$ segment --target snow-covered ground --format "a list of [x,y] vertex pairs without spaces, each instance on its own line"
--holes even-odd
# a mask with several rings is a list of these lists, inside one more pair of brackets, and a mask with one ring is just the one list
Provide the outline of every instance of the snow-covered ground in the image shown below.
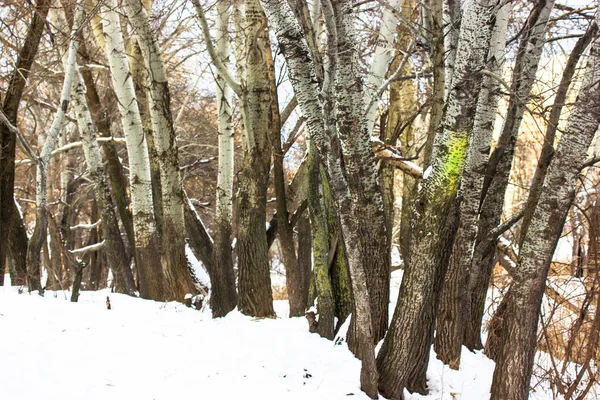
[[[133,298],[104,291],[81,293],[79,303],[70,303],[68,292],[47,292],[43,298],[35,294],[17,294],[17,288],[3,286],[0,290],[0,386],[3,399],[54,399],[67,400],[110,399],[147,400],[197,398],[231,399],[235,398],[262,399],[368,399],[359,389],[360,363],[349,352],[345,344],[337,345],[308,332],[305,318],[287,318],[287,301],[275,301],[278,318],[258,320],[233,312],[225,318],[213,320],[208,309],[198,312],[177,303],[163,303]],[[474,354],[464,350],[461,371],[453,371],[442,365],[432,352],[428,375],[431,391],[429,396],[408,395],[406,399],[487,399],[495,365],[480,353]],[[401,271],[395,271],[392,292],[397,297]],[[113,309],[107,310],[105,302],[108,295]]]

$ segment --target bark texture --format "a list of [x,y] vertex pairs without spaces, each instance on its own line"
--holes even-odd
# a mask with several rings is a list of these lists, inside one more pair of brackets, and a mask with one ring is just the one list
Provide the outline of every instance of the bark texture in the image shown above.
[[[435,346],[437,357],[454,369],[459,369],[460,357],[466,321],[468,280],[472,254],[476,231],[481,192],[492,139],[499,97],[500,84],[496,78],[485,76],[482,83],[482,89],[479,95],[473,129],[473,133],[459,192],[459,222],[445,279],[437,318]],[[501,74],[506,51],[506,36],[510,6],[505,4],[496,15],[495,25],[491,37],[486,69],[495,74]]]
[[405,387],[410,391],[423,393],[427,391],[426,374],[440,292],[455,229],[455,200],[470,141],[482,79],[480,71],[485,65],[491,34],[490,20],[497,1],[469,1],[466,5],[458,44],[452,89],[449,95],[442,125],[443,135],[430,173],[425,179],[415,207],[416,220],[411,241],[411,253],[401,286],[398,302],[390,328],[377,359],[380,375],[379,388],[384,397],[401,398]]
[[[212,258],[213,262],[211,278],[211,294],[210,303],[213,317],[223,316],[236,307],[237,300],[231,243],[232,227],[232,200],[234,165],[234,133],[232,119],[232,103],[233,99],[232,90],[227,84],[223,76],[218,73],[216,77],[217,91],[218,135],[218,151],[219,163],[217,181],[217,200],[215,220],[215,238]],[[226,1],[219,1],[217,5],[216,34],[215,38],[218,56],[222,59],[223,65],[228,69],[230,56],[229,35],[228,30],[231,11],[231,5]]]
[[146,9],[139,0],[125,0],[124,6],[129,20],[134,28],[144,59],[144,63],[148,72],[148,98],[157,155],[159,159],[163,215],[161,258],[167,283],[167,299],[183,301],[186,295],[198,293],[194,280],[188,267],[185,251],[184,193],[179,167],[176,138],[170,106],[170,95],[165,67],[157,40],[152,30]]
[[533,85],[544,43],[544,31],[554,4],[554,0],[537,0],[526,23],[519,47],[515,64],[511,89],[511,96],[502,132],[497,144],[489,159],[481,196],[482,202],[477,236],[471,267],[471,275],[469,279],[469,301],[466,332],[464,344],[470,349],[481,349],[481,324],[484,311],[486,294],[494,262],[496,239],[487,234],[500,224],[508,181],[520,126]]
[[[588,149],[600,122],[600,41],[595,33],[579,95],[565,130],[560,139],[556,153],[551,163],[535,210],[519,256],[519,261],[515,273],[511,296],[508,300],[506,314],[504,343],[509,345],[504,345],[497,359],[491,394],[491,400],[510,399],[527,400],[536,347],[538,320],[547,277],[555,248],[563,228],[564,222],[575,195],[578,177]],[[594,23],[598,23],[599,13]]]
[[109,6],[103,4],[103,29],[113,86],[117,97],[122,124],[127,144],[130,174],[130,190],[136,250],[136,263],[138,274],[138,284],[141,297],[160,301],[166,299],[165,277],[161,263],[160,252],[160,243],[154,215],[148,148],[136,99],[134,86],[129,68],[119,19],[116,13],[116,1],[112,1]]

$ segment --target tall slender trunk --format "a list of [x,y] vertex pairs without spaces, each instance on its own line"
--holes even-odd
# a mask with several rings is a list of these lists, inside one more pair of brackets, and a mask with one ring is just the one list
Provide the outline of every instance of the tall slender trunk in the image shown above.
[[398,301],[390,329],[377,358],[380,375],[379,389],[385,397],[401,398],[405,387],[410,391],[423,393],[427,391],[426,374],[440,292],[445,273],[445,267],[456,228],[455,201],[459,183],[467,156],[482,79],[480,71],[484,67],[491,36],[490,20],[497,3],[495,0],[474,0],[466,3],[459,39],[451,91],[449,95],[442,125],[443,135],[439,142],[438,155],[433,161],[431,173],[425,179],[415,207],[416,220],[411,241],[411,253],[401,286]]
[[170,107],[170,96],[165,67],[156,38],[152,30],[146,10],[138,0],[125,0],[124,7],[130,21],[135,30],[144,58],[145,65],[148,70],[149,84],[149,106],[152,122],[156,149],[158,153],[161,180],[163,217],[161,258],[164,266],[164,271],[167,279],[168,299],[183,301],[187,294],[196,294],[197,290],[185,255],[185,232],[183,183],[180,175],[175,132]]
[[119,18],[115,11],[117,1],[112,1],[109,6],[103,5],[103,27],[106,44],[106,51],[110,66],[113,85],[118,101],[122,124],[127,144],[130,173],[130,188],[136,251],[136,261],[139,289],[141,297],[156,300],[163,300],[167,299],[164,274],[160,256],[160,246],[166,244],[160,242],[154,216],[152,197],[151,178],[148,151],[130,72],[124,45]]
[[[21,270],[25,263],[26,257],[15,258],[22,254],[23,246],[22,240],[25,239],[25,247],[27,243],[27,236],[23,237],[24,229],[21,229],[23,222],[15,206],[14,191],[16,136],[5,124],[0,124],[0,224],[3,228],[0,232],[0,279],[4,278],[5,265],[7,250],[7,244],[17,265],[21,267],[17,273],[20,283],[24,284],[26,272]],[[31,67],[32,67],[45,26],[45,20],[49,10],[50,0],[37,0],[33,16],[26,37],[17,59],[2,105],[2,111],[10,123],[16,126],[19,105]],[[14,285],[18,280],[12,280]],[[17,237],[20,241],[14,241]]]
[[27,280],[29,291],[37,291],[42,295],[40,261],[40,252],[43,245],[45,243],[48,223],[47,196],[47,176],[48,166],[52,152],[58,143],[58,139],[69,104],[74,76],[76,72],[76,60],[80,25],[83,19],[83,2],[79,2],[76,9],[69,47],[64,62],[65,76],[61,93],[60,102],[51,126],[48,132],[36,166],[36,222],[34,230],[29,242],[27,257]]
[[[232,119],[232,109],[233,95],[232,90],[227,84],[222,76],[218,74],[216,78],[218,125],[218,154],[219,162],[217,180],[217,195],[215,221],[214,245],[212,258],[213,262],[211,274],[211,296],[210,301],[213,317],[223,316],[236,307],[237,300],[231,243],[232,227],[232,200],[234,165],[234,133]],[[225,0],[220,0],[217,4],[216,33],[216,49],[225,66],[229,67],[230,50],[228,29],[231,10],[231,5]]]
[[[490,76],[484,76],[479,96],[473,130],[473,136],[469,150],[459,192],[459,223],[445,279],[437,318],[435,348],[438,358],[454,369],[458,369],[465,328],[467,309],[467,290],[472,251],[475,239],[480,198],[496,117],[499,96],[500,82]],[[490,48],[486,67],[490,72],[500,75],[503,67],[506,50],[506,35],[511,5],[504,5],[496,15],[495,23],[490,42]]]
[[474,250],[469,281],[469,301],[465,345],[470,349],[482,349],[480,334],[487,290],[494,263],[496,238],[489,237],[488,233],[500,224],[508,181],[520,126],[533,85],[544,43],[544,32],[549,16],[554,4],[554,0],[538,0],[535,5],[527,21],[519,47],[515,64],[511,89],[511,97],[502,132],[497,144],[489,159],[481,196],[482,202],[477,237]]
[[[414,81],[397,81],[390,84],[389,98],[390,104],[383,138],[386,144],[396,145],[398,139],[405,150],[404,154],[408,157],[415,155],[415,134],[411,120],[417,111],[417,100],[415,94]],[[411,223],[413,216],[412,212],[418,190],[417,180],[409,174],[405,173],[402,176],[402,197],[399,233],[400,251],[403,260],[408,260],[410,252]],[[380,176],[386,208],[386,219],[388,223],[388,236],[391,241],[394,221],[394,186],[395,166],[384,164],[381,169]],[[396,45],[397,54],[389,70],[394,71],[400,67],[403,57],[401,51],[408,48],[413,37],[412,31],[404,24],[400,24],[397,29],[398,38]],[[417,19],[417,13],[413,4],[408,0],[402,0],[402,12],[411,22]],[[411,67],[406,64],[404,74],[411,74]]]
[[247,0],[245,6],[245,41],[244,45],[246,86],[241,98],[244,118],[244,163],[240,178],[239,191],[237,198],[237,217],[238,285],[238,309],[243,313],[256,316],[274,316],[265,226],[266,214],[266,194],[270,165],[270,157],[271,151],[268,139],[270,110],[270,95],[264,51],[268,39],[265,17],[258,0]]
[[22,216],[14,199],[11,207],[8,209],[12,219],[9,230],[8,247],[8,257],[12,260],[12,264],[9,265],[9,269],[11,280],[11,285],[16,286],[21,286],[26,284],[27,266],[26,261],[27,255],[28,239]]
[[426,26],[427,37],[430,47],[429,57],[433,75],[433,84],[431,98],[431,105],[429,115],[429,123],[423,157],[425,169],[431,165],[433,149],[436,138],[436,133],[443,117],[443,113],[446,96],[445,59],[445,54],[443,12],[442,1],[436,0],[426,0],[423,8],[424,18],[424,22]]
[[73,95],[73,106],[76,116],[89,175],[94,185],[94,196],[97,204],[100,209],[101,227],[106,245],[103,249],[106,253],[109,265],[114,274],[116,291],[131,295],[135,295],[136,288],[129,262],[122,239],[109,187],[106,181],[98,144],[96,140],[96,130],[85,97],[85,86],[80,76],[76,76],[75,89]]
[[304,288],[303,276],[300,270],[296,255],[293,228],[290,223],[286,194],[285,172],[283,163],[285,155],[281,143],[281,120],[279,110],[275,65],[269,42],[265,48],[265,52],[267,67],[267,73],[269,82],[271,115],[269,128],[270,132],[270,139],[273,152],[273,168],[274,184],[277,202],[276,204],[278,235],[282,259],[286,272],[286,285],[289,303],[289,317],[303,316],[306,308],[303,294]]
[[[566,216],[575,196],[579,174],[588,149],[600,122],[600,41],[595,33],[579,95],[565,130],[560,139],[555,156],[552,161],[519,256],[519,262],[516,268],[512,290],[512,296],[508,300],[505,324],[506,328],[504,340],[505,344],[498,356],[491,391],[491,400],[509,399],[527,400],[536,347],[539,315],[547,277],[554,251],[561,234]],[[596,24],[600,19],[600,13],[596,13]]]

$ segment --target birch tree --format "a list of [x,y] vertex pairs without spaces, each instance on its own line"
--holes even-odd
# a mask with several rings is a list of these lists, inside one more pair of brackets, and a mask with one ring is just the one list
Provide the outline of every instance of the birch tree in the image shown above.
[[[234,133],[232,119],[232,107],[233,95],[232,90],[222,75],[217,72],[216,80],[218,124],[218,155],[219,161],[217,183],[217,195],[213,257],[213,263],[211,281],[211,297],[210,301],[213,317],[222,316],[234,309],[237,303],[237,297],[231,247],[232,221],[232,201],[234,162]],[[217,3],[217,11],[215,32],[216,52],[224,67],[229,71],[229,58],[231,54],[229,42],[229,22],[231,11],[231,5],[226,1],[222,0]]]
[[109,64],[113,86],[117,99],[124,133],[127,144],[130,174],[130,188],[136,251],[136,264],[138,268],[138,282],[141,297],[157,300],[163,300],[167,299],[165,284],[165,278],[160,256],[160,241],[154,217],[150,169],[147,143],[145,138],[127,58],[119,18],[115,11],[117,5],[116,0],[112,0],[110,5],[106,4],[102,6],[103,19],[103,28],[106,44],[106,52]]
[[52,152],[58,143],[58,139],[69,104],[74,77],[76,73],[76,61],[80,30],[83,19],[83,2],[79,2],[76,9],[68,52],[64,61],[65,76],[60,98],[60,102],[51,125],[47,133],[43,147],[39,157],[36,161],[36,221],[34,230],[29,242],[27,256],[27,280],[29,291],[37,291],[42,295],[40,260],[40,251],[45,242],[48,224],[47,177],[48,166]]
[[146,9],[139,0],[126,0],[123,4],[129,20],[133,27],[144,58],[144,62],[148,71],[149,83],[149,107],[160,168],[163,219],[161,257],[166,278],[169,299],[182,301],[187,294],[197,294],[197,290],[192,276],[187,264],[185,253],[185,231],[183,182],[180,175],[175,131],[170,106],[170,95],[165,65],[155,36],[152,30]]
[[482,80],[481,71],[485,64],[491,33],[490,21],[498,1],[466,1],[458,46],[451,91],[448,97],[438,155],[433,161],[431,172],[425,178],[415,209],[416,220],[411,241],[410,257],[404,273],[397,305],[391,325],[377,359],[380,375],[379,389],[384,396],[392,398],[401,398],[405,387],[412,392],[427,392],[426,373],[442,281],[444,277],[449,247],[455,231],[453,208],[473,129],[477,102]]
[[[491,393],[491,400],[507,399],[524,400],[528,398],[530,380],[533,366],[537,340],[537,332],[541,303],[552,258],[569,209],[575,197],[578,180],[586,154],[600,123],[600,41],[596,32],[589,54],[581,88],[565,130],[562,134],[542,188],[539,201],[536,207],[528,230],[519,253],[519,261],[514,272],[512,292],[507,305],[504,345],[497,359]],[[600,17],[598,12],[594,23],[598,24]]]

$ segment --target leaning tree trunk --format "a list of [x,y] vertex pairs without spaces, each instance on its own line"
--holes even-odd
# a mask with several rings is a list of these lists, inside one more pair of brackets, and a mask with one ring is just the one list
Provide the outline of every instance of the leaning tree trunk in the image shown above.
[[147,144],[138,107],[123,40],[119,18],[114,9],[116,5],[116,0],[111,2],[110,7],[103,5],[103,27],[106,44],[106,52],[109,63],[113,85],[118,101],[119,109],[127,146],[130,174],[130,190],[136,250],[136,263],[138,274],[138,284],[141,297],[160,301],[167,299],[165,283],[165,279],[160,257],[160,248],[161,244],[155,222],[152,198],[151,177]]
[[159,158],[162,196],[163,219],[161,256],[167,281],[168,299],[183,301],[187,294],[197,294],[197,289],[187,263],[185,252],[185,232],[183,183],[180,175],[176,139],[176,134],[170,109],[170,96],[165,67],[156,38],[150,24],[147,12],[142,3],[137,0],[125,0],[124,7],[134,29],[144,57],[145,66],[148,70],[149,84],[149,106],[154,134],[155,143]]
[[446,97],[448,96],[452,87],[452,81],[459,37],[461,18],[461,2],[465,0],[443,0],[443,25],[444,47],[444,60],[445,93]]
[[94,196],[100,211],[102,233],[106,244],[103,249],[106,253],[109,265],[115,277],[115,288],[117,292],[135,295],[136,288],[129,262],[122,239],[110,191],[105,176],[98,144],[96,140],[96,130],[85,97],[85,87],[82,79],[76,75],[76,84],[73,96],[73,106],[76,116],[86,161],[88,173],[94,186]]
[[[340,145],[333,119],[335,100],[333,85],[338,67],[345,75],[336,89],[340,92],[341,108],[350,107],[341,113],[341,130],[353,140],[360,142],[367,138],[366,143],[362,143],[358,151],[370,146],[365,121],[362,117],[364,110],[362,91],[345,85],[356,80],[358,71],[354,69],[355,54],[353,41],[352,13],[348,4],[335,3],[336,16],[331,2],[326,1],[323,8],[328,29],[328,45],[327,64],[322,93],[323,103],[320,99],[318,83],[313,62],[301,28],[292,11],[287,4],[274,0],[263,0],[262,3],[273,26],[288,66],[289,76],[303,114],[307,119],[307,124],[311,139],[325,162],[335,204],[338,210],[344,210],[340,214],[340,225],[350,268],[352,288],[355,302],[356,354],[362,362],[361,377],[361,389],[373,398],[377,397],[377,375],[373,345],[374,341],[373,326],[371,319],[371,304],[362,250],[361,235],[355,216],[359,215],[358,193],[351,193],[346,176],[356,174],[356,170],[350,169],[348,175],[345,174],[340,151]],[[344,61],[351,61],[349,65],[339,67],[338,50],[343,50],[350,52],[342,57]],[[340,49],[338,49],[338,39],[339,35],[343,36]],[[374,261],[390,255],[381,253]],[[381,228],[385,238],[385,226],[381,220]],[[381,214],[384,214],[380,198]],[[334,23],[337,15],[339,24]],[[375,167],[372,172],[376,175]]]
[[431,173],[425,178],[415,209],[417,217],[411,241],[411,253],[401,286],[398,301],[390,329],[377,358],[380,375],[379,389],[385,397],[401,398],[405,387],[412,392],[426,393],[426,374],[440,292],[445,272],[445,266],[455,230],[454,204],[470,141],[482,79],[480,71],[484,67],[490,41],[491,32],[490,19],[498,1],[475,0],[467,2],[457,51],[453,82],[442,125],[443,132],[436,158],[433,162]]
[[[515,273],[511,296],[508,301],[506,315],[504,345],[497,359],[491,391],[491,400],[507,399],[524,400],[528,398],[530,380],[535,356],[539,315],[547,277],[554,252],[562,230],[566,216],[575,196],[578,178],[589,147],[600,122],[600,41],[596,33],[590,52],[580,92],[551,164],[527,233],[523,243]],[[600,19],[597,13],[595,24]]]
[[[388,238],[382,193],[378,180],[377,164],[370,143],[370,133],[364,113],[364,93],[361,86],[356,84],[356,78],[360,76],[357,46],[358,41],[354,25],[355,21],[351,5],[343,1],[332,2],[335,14],[337,42],[335,58],[336,72],[334,89],[335,95],[335,112],[338,134],[341,141],[341,150],[348,188],[352,196],[353,209],[339,208],[341,214],[350,210],[354,213],[352,217],[356,220],[359,251],[363,265],[369,265],[366,275],[372,320],[372,337],[374,345],[384,337],[388,324],[391,252],[388,241],[381,238]],[[345,229],[342,234],[346,235]]]
[[[11,275],[12,284],[25,284],[27,271],[22,269],[26,266],[26,257],[27,237],[20,214],[15,206],[14,191],[16,136],[6,124],[0,123],[0,226],[4,227],[0,231],[0,279],[3,285],[7,247],[16,264],[15,273]],[[19,105],[31,67],[32,67],[45,26],[45,20],[49,10],[50,0],[38,0],[23,46],[20,51],[6,91],[1,111],[12,125],[16,126]]]
[[[436,356],[455,370],[459,368],[461,351],[466,322],[468,277],[476,231],[480,198],[496,117],[499,95],[500,84],[497,79],[485,75],[479,96],[473,130],[473,136],[467,158],[460,189],[459,223],[445,279],[437,319],[435,345]],[[487,70],[501,76],[506,50],[506,36],[509,12],[512,5],[504,5],[496,15],[496,20],[490,42],[490,49],[487,62]]]
[[40,252],[43,245],[45,243],[48,223],[47,196],[47,176],[48,166],[52,152],[58,143],[58,139],[70,100],[72,86],[76,69],[76,64],[79,30],[83,17],[83,2],[77,5],[75,14],[69,49],[64,61],[65,76],[61,93],[60,103],[48,133],[38,160],[36,170],[36,222],[34,230],[29,242],[27,257],[27,280],[29,291],[37,291],[42,295],[40,261]]
[[510,101],[501,135],[488,163],[481,196],[482,202],[477,237],[471,265],[471,275],[469,279],[468,310],[464,344],[471,350],[482,348],[481,336],[481,327],[485,306],[486,295],[494,263],[496,239],[487,234],[500,224],[512,162],[514,155],[519,129],[533,85],[544,43],[544,32],[549,16],[554,4],[554,0],[538,0],[535,5],[527,21],[519,47],[513,75]]
[[276,197],[277,229],[282,259],[286,273],[286,283],[289,305],[289,317],[303,316],[307,306],[304,296],[304,288],[303,275],[299,267],[295,249],[293,228],[289,221],[289,216],[286,195],[286,189],[284,165],[284,153],[281,143],[281,117],[279,111],[275,65],[269,42],[265,43],[265,52],[271,101],[270,106],[271,115],[270,122],[270,139],[273,152],[273,172]]
[[[232,227],[232,200],[234,165],[234,133],[232,119],[232,103],[233,99],[232,90],[221,75],[216,74],[218,126],[218,157],[217,194],[213,253],[212,258],[213,264],[210,270],[211,290],[210,304],[213,317],[219,317],[224,316],[236,307],[237,300],[231,243]],[[225,0],[220,0],[217,4],[216,35],[216,46],[218,54],[225,66],[229,67],[230,48],[228,31],[231,5]]]

